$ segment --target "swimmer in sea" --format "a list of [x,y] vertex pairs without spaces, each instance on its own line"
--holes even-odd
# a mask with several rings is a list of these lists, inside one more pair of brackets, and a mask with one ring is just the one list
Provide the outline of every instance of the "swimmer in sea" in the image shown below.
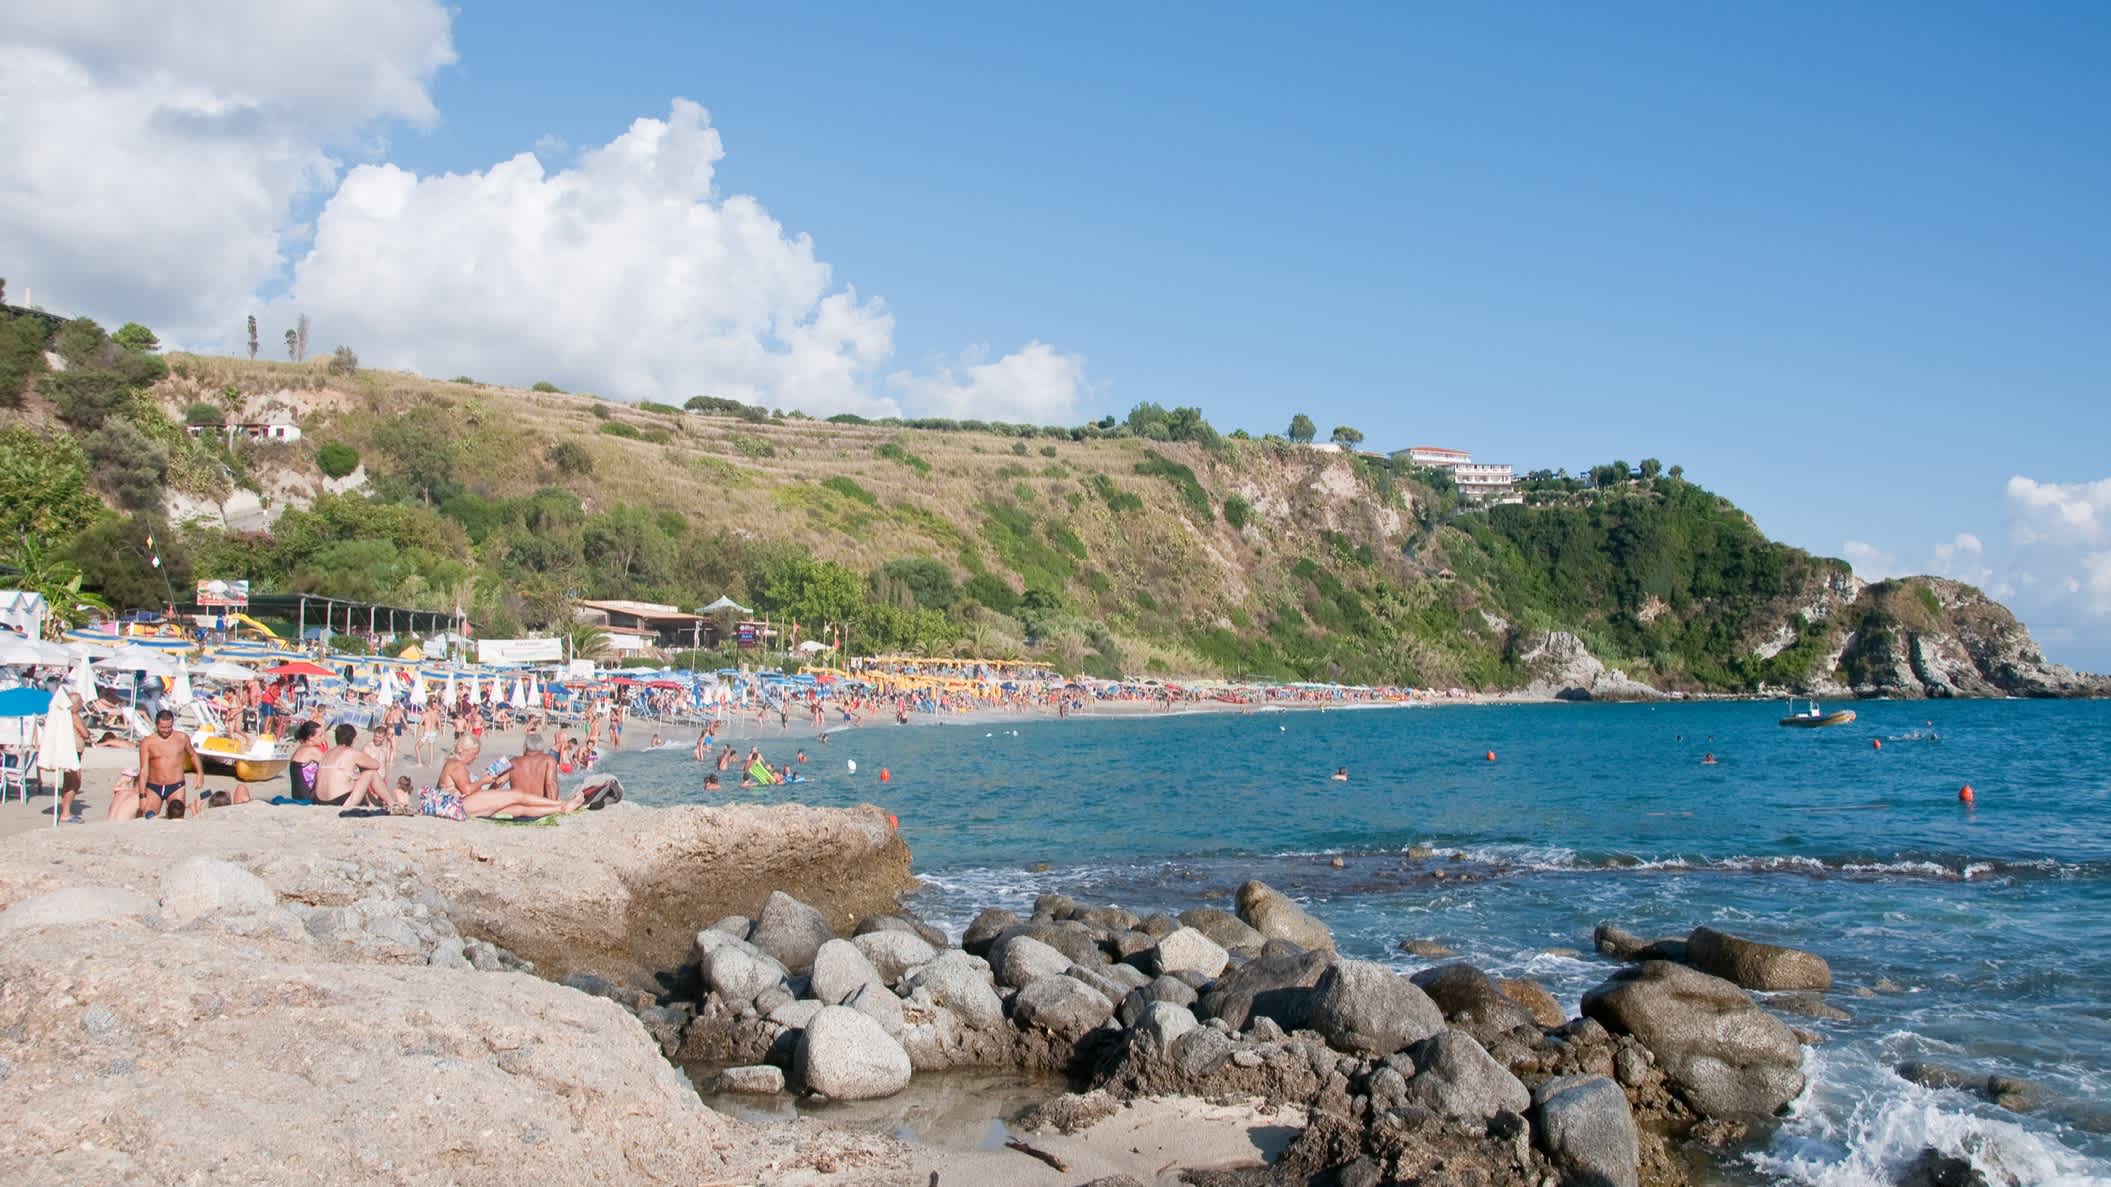
[[804,764],[808,762],[808,754],[802,749],[797,752],[796,757],[796,762],[800,764]]
[[1349,776],[1345,767],[1341,767],[1336,770],[1331,777],[1332,781],[1344,782],[1348,781]]
[[1702,765],[1717,765],[1718,761],[1711,752],[1704,755],[1704,757],[1701,761]]
[[711,792],[722,790],[721,782],[716,772],[707,775],[704,785],[704,791]]

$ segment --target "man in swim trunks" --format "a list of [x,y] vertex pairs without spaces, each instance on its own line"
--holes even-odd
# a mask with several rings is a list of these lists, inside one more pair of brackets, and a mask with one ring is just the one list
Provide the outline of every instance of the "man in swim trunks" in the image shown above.
[[357,748],[358,729],[348,723],[340,723],[333,732],[336,745],[328,751],[320,761],[315,790],[317,804],[353,808],[368,804],[385,805],[386,799],[382,792],[382,774],[380,761],[367,752]]
[[173,730],[174,713],[164,708],[155,716],[155,732],[140,742],[138,750],[139,770],[137,781],[140,814],[149,818],[160,812],[169,797],[186,798],[193,774],[202,782],[203,765],[189,737]]
[[419,715],[418,732],[414,754],[418,765],[425,765],[437,760],[439,756],[439,731],[446,717],[436,700],[428,699]]
[[[467,766],[480,755],[481,747],[474,739],[462,739],[443,765],[439,779],[440,790],[453,792],[459,799],[466,814],[485,817],[535,818],[578,811],[584,807],[584,794],[561,800],[495,786],[502,781],[511,782],[512,768],[498,775],[472,780]],[[550,790],[555,790],[552,772]]]

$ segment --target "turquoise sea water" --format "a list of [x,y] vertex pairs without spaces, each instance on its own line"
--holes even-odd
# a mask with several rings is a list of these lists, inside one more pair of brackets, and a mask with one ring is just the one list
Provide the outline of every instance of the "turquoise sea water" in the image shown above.
[[[1047,890],[1146,910],[1225,902],[1239,881],[1256,876],[1298,897],[1334,928],[1345,952],[1410,970],[1431,963],[1397,951],[1402,938],[1436,939],[1490,972],[1536,977],[1569,1005],[1616,966],[1588,952],[1593,924],[1607,919],[1645,936],[1682,934],[1699,923],[1820,952],[1831,961],[1846,1022],[1790,1019],[1828,1039],[1806,1056],[1812,1087],[1787,1123],[1744,1157],[1740,1172],[1759,1181],[1876,1184],[1925,1145],[1970,1157],[1998,1182],[2111,1182],[2111,702],[1857,703],[1860,721],[1835,730],[1783,730],[1780,704],[1458,707],[990,722],[903,729],[892,725],[761,744],[774,763],[805,746],[811,783],[730,793],[730,798],[843,805],[872,801],[897,814],[925,885],[913,905],[954,933],[983,906],[1022,908]],[[2036,1080],[2050,1102],[2035,1114],[2008,1113],[1966,1093],[1912,1086],[1890,1069],[1915,1058]],[[701,802],[703,769],[683,750],[617,754],[607,764],[641,803]],[[1978,795],[1969,809],[1955,795],[1969,781]]]

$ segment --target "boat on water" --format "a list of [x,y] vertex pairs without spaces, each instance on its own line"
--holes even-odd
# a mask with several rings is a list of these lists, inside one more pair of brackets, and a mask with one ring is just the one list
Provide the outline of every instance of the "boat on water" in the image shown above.
[[1801,712],[1795,711],[1793,701],[1790,702],[1790,714],[1780,719],[1779,724],[1784,727],[1801,728],[1821,728],[1847,724],[1857,719],[1854,710],[1837,710],[1830,713],[1823,712],[1816,701],[1807,702],[1807,709]]

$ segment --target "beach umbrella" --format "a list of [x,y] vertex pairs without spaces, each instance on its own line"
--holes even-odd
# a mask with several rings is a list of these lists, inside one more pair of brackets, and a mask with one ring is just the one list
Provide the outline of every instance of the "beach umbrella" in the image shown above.
[[48,712],[54,698],[50,692],[42,689],[23,687],[0,691],[0,718],[19,718],[40,716]]
[[171,706],[180,707],[196,699],[188,672],[185,668],[177,667],[169,699]]
[[159,676],[172,674],[177,665],[175,660],[165,652],[125,645],[92,662],[101,670],[134,672]]
[[0,639],[0,666],[35,666],[45,663],[40,650],[32,646],[32,641],[20,636],[7,636]]
[[[36,765],[42,770],[61,775],[81,769],[81,757],[79,753],[71,708],[63,697],[52,696],[49,701],[37,754]],[[59,824],[60,797],[55,795],[53,802],[53,824]]]
[[88,662],[84,659],[75,665],[72,671],[72,680],[74,691],[80,695],[84,703],[93,703],[97,698],[97,690]]
[[451,707],[457,702],[458,694],[455,671],[450,667],[447,676],[444,695],[445,704]]
[[526,682],[524,678],[516,678],[512,691],[511,703],[518,708],[526,708],[529,703]]
[[237,664],[220,659],[192,666],[191,672],[195,677],[227,683],[242,683],[257,679],[256,673]]
[[265,674],[276,677],[297,676],[305,676],[311,678],[327,678],[335,676],[334,672],[317,664],[304,660],[294,660],[265,670]]

